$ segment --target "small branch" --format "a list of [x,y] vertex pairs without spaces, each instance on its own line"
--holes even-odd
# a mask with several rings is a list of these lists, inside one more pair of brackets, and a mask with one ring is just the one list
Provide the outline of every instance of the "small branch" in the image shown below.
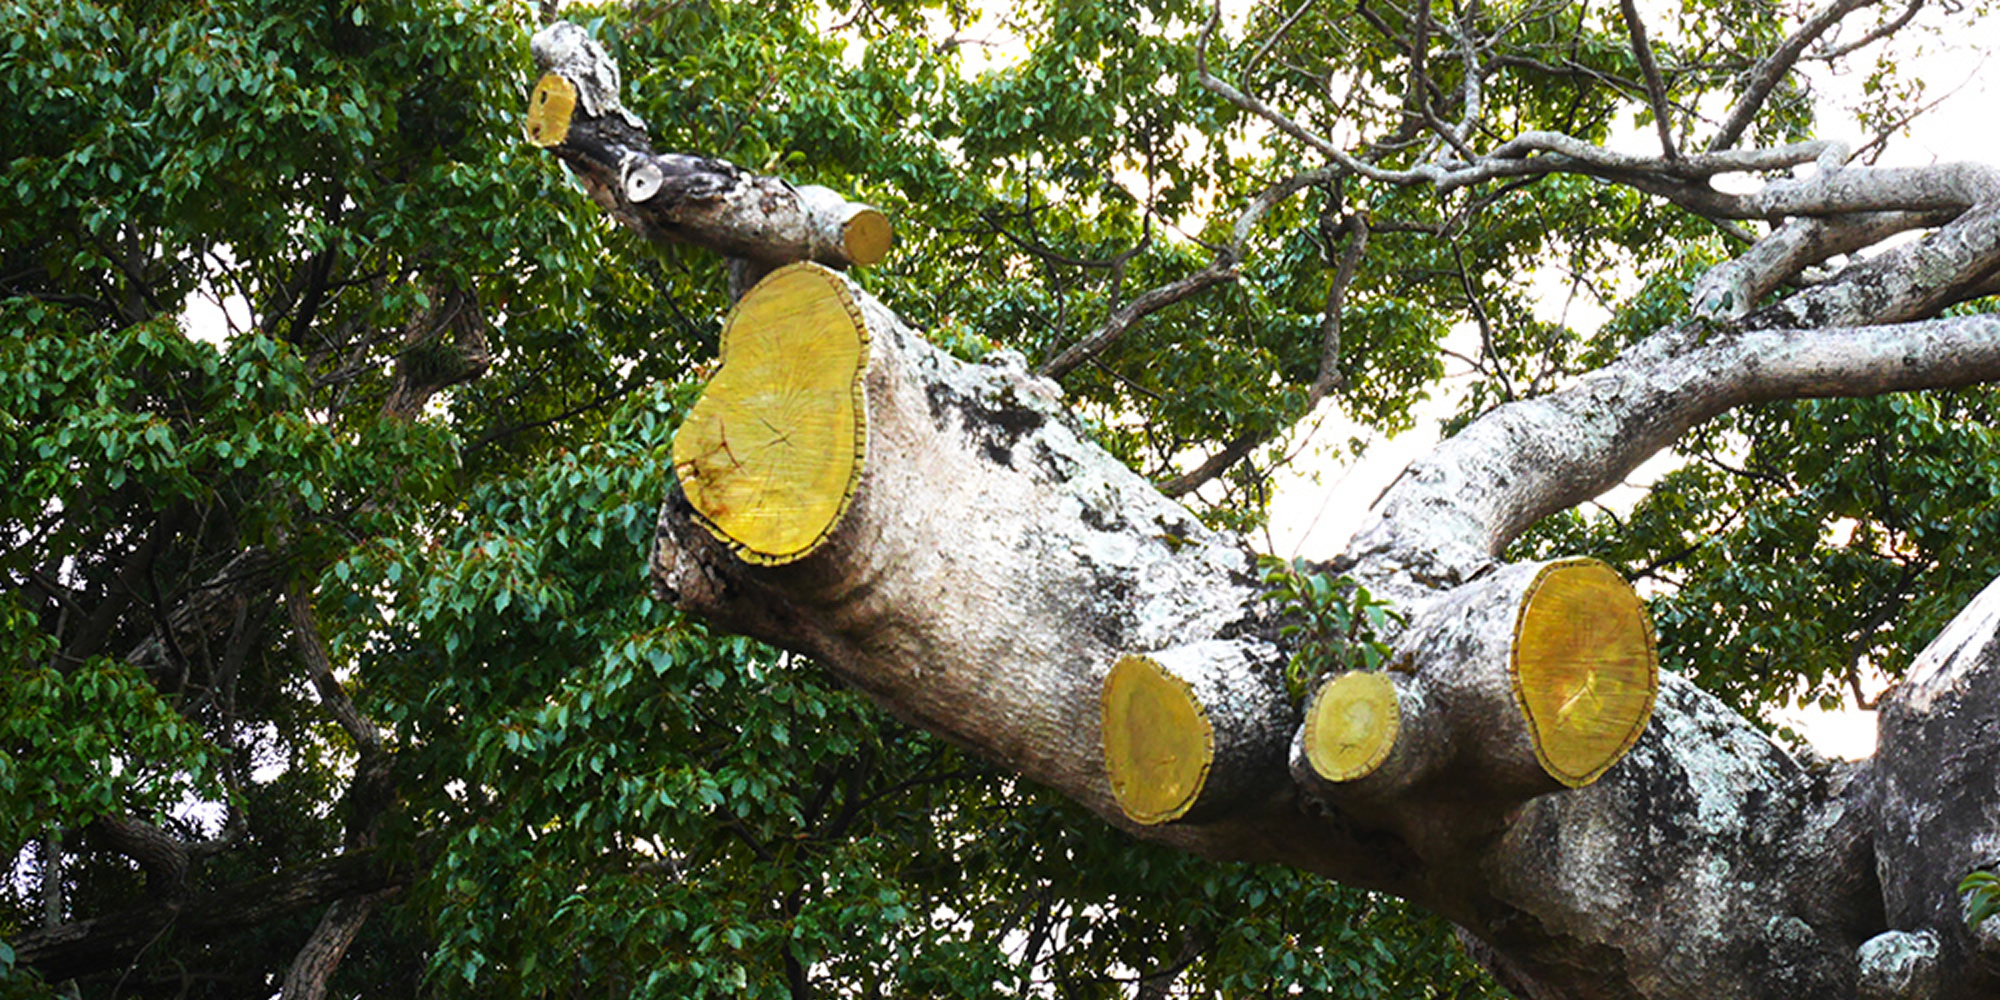
[[1750,70],[1744,87],[1727,118],[1707,147],[1711,153],[1734,147],[1763,108],[1766,101],[1779,83],[1792,69],[1807,47],[1852,12],[1875,3],[1880,0],[1836,0],[1810,16],[1796,31]]
[[532,43],[534,58],[545,73],[530,100],[528,127],[531,141],[553,151],[571,168],[593,198],[616,220],[656,242],[686,242],[753,263],[765,271],[806,259],[839,268],[876,263],[887,253],[892,238],[889,223],[880,212],[821,187],[793,185],[781,179],[757,175],[725,161],[705,157],[654,153],[643,122],[619,103],[620,72],[605,50],[582,27],[561,20],[537,32]]
[[1179,498],[1209,482],[1248,455],[1272,436],[1268,433],[1246,433],[1233,438],[1196,468],[1158,485],[1159,491],[1168,497]]
[[1211,287],[1237,280],[1239,276],[1232,261],[1225,259],[1176,281],[1150,290],[1116,311],[1088,338],[1071,346],[1043,366],[1037,373],[1045,377],[1058,379],[1104,352],[1140,320],[1168,306],[1185,300]]
[[1242,65],[1242,73],[1247,76],[1253,74],[1256,66],[1261,63],[1275,45],[1279,43],[1300,18],[1318,4],[1319,0],[1304,0],[1277,26],[1251,57]]
[[1645,27],[1636,6],[1636,0],[1620,0],[1633,51],[1642,72],[1647,96],[1652,109],[1663,155],[1670,159],[1678,159],[1679,152],[1672,133],[1666,92]]
[[1344,388],[1345,382],[1339,366],[1342,343],[1342,329],[1346,292],[1357,272],[1368,243],[1369,225],[1364,214],[1355,212],[1345,217],[1344,227],[1351,237],[1343,250],[1329,289],[1322,321],[1322,343],[1318,371],[1308,394],[1308,411],[1332,391]]
[[286,590],[286,611],[294,633],[295,650],[324,708],[350,737],[359,753],[365,756],[382,752],[383,743],[379,730],[358,711],[334,674],[329,655],[311,604],[310,592],[302,581],[294,581]]
[[328,982],[380,898],[378,894],[337,899],[330,905],[306,943],[296,955],[288,970],[279,994],[280,1000],[325,1000]]
[[1803,58],[1830,62],[1895,34],[1908,25],[1928,0],[1911,0],[1899,16],[1880,25],[1855,41],[1803,56]]
[[159,900],[170,900],[180,896],[186,882],[193,855],[187,842],[155,824],[119,812],[97,817],[86,829],[104,845],[137,863],[145,873],[148,897]]

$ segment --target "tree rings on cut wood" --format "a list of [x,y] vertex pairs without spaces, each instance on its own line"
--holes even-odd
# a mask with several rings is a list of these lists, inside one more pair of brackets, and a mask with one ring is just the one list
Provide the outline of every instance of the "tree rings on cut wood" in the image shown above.
[[1215,755],[1214,728],[1189,683],[1144,655],[1126,655],[1116,662],[1106,678],[1102,692],[1102,733],[1105,761],[1115,799],[1124,813],[1136,822],[1152,826],[1183,817],[1201,795]]
[[721,335],[721,365],[674,438],[673,462],[681,487],[705,527],[746,561],[772,566],[809,556],[831,534],[847,510],[864,465],[866,401],[863,380],[869,358],[869,333],[845,279],[820,265],[801,262],[775,270],[749,291],[734,308]]
[[525,127],[527,137],[533,145],[544,148],[559,145],[566,139],[577,99],[577,92],[569,81],[553,72],[542,76],[531,93]]
[[1319,686],[1312,695],[1305,712],[1303,746],[1308,761],[1315,772],[1330,781],[1345,782],[1367,777],[1383,764],[1394,747],[1401,727],[1396,689],[1388,675],[1379,672],[1355,671],[1344,673]]
[[892,228],[885,214],[873,208],[866,208],[849,218],[842,230],[843,242],[848,258],[856,264],[866,266],[881,261],[886,255],[892,243]]
[[1537,758],[1551,777],[1572,788],[1590,784],[1629,750],[1649,721],[1658,684],[1655,637],[1640,598],[1615,570],[1592,558],[1558,561],[1544,567],[1529,586],[1516,620],[1510,667],[1516,704],[1527,720]]
[[792,189],[811,230],[819,241],[831,241],[838,247],[836,256],[849,263],[861,266],[874,265],[886,256],[893,242],[892,226],[884,213],[872,207],[850,201],[837,191],[817,185],[804,185]]

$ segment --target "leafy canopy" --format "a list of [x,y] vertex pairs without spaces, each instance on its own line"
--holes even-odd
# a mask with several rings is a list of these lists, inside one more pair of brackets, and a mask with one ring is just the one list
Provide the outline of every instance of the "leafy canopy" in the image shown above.
[[[81,919],[304,868],[364,836],[410,880],[363,927],[332,985],[370,995],[1123,995],[1144,975],[1207,995],[1298,992],[1332,997],[1493,995],[1437,919],[1290,871],[1210,864],[1147,846],[892,721],[804,661],[684,622],[646,593],[643,571],[670,438],[727,308],[718,260],[638,245],[519,138],[532,11],[449,0],[173,0],[0,4],[0,91],[11,114],[0,193],[0,706],[0,848],[16,861],[0,895],[0,940],[38,929],[59,883],[59,920]],[[1206,7],[1181,0],[1024,1],[997,13],[946,0],[844,4],[643,2],[569,10],[612,48],[659,148],[700,152],[852,193],[899,221],[898,250],[862,280],[951,351],[1015,348],[1039,365],[1086,336],[1132,296],[1208,266],[1238,207],[1302,162],[1303,150],[1203,90],[1194,75]],[[1266,440],[1307,417],[1345,216],[1367,215],[1374,234],[1347,293],[1333,406],[1365,427],[1395,432],[1438,392],[1453,331],[1484,324],[1464,412],[1557,385],[1684,308],[1688,280],[1723,247],[1715,230],[1614,185],[1559,178],[1440,199],[1410,189],[1326,183],[1279,203],[1247,237],[1239,278],[1152,316],[1063,384],[1107,448],[1162,481],[1233,442]],[[1756,409],[1702,430],[1682,466],[1629,515],[1555,519],[1521,544],[1603,556],[1658,584],[1663,644],[1704,682],[1749,706],[1836,695],[1861,660],[1892,673],[2000,559],[1993,394],[1981,392]],[[1362,136],[1394,136],[1406,56],[1358,3],[1313,6],[1264,49],[1291,6],[1258,4],[1211,43],[1208,60],[1294,109]],[[1519,62],[1485,97],[1501,122],[1601,139],[1647,114],[1613,79],[1634,73],[1623,30],[1606,11],[1561,2],[1483,6],[1511,26]],[[78,980],[84,993],[269,994],[321,914],[308,908],[221,936],[173,935]],[[1685,64],[1675,101],[1692,104],[1781,32],[1772,4],[1684,4]],[[302,663],[317,644],[360,713],[384,730],[396,789],[388,804],[348,799],[358,753]],[[1652,275],[1601,331],[1538,320],[1526,274],[1550,266],[1608,290],[1619,273]],[[1278,444],[1230,468],[1196,503],[1217,524],[1259,524]],[[195,859],[179,884],[120,852],[106,817],[157,826]],[[1009,25],[1020,52],[975,70],[981,13]],[[1758,125],[1767,138],[1803,134],[1810,103],[1794,94]],[[308,595],[317,634],[283,613],[288,587]],[[0,946],[0,983],[34,985]],[[1418,155],[1384,142],[1384,164]]]

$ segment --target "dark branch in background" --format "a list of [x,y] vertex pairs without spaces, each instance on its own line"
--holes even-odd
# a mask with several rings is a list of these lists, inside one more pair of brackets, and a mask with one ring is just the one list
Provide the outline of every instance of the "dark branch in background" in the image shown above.
[[1060,378],[1084,363],[1099,356],[1142,319],[1168,306],[1185,300],[1215,285],[1236,281],[1239,276],[1231,255],[1225,255],[1222,259],[1186,277],[1143,293],[1108,317],[1091,336],[1069,347],[1041,368],[1039,374],[1051,378]]
[[[1341,334],[1346,292],[1366,251],[1369,229],[1365,216],[1358,211],[1348,214],[1342,221],[1341,227],[1348,237],[1330,285],[1322,327],[1322,342],[1318,369],[1302,409],[1308,414],[1328,395],[1344,386],[1344,378],[1340,370]],[[1157,488],[1166,495],[1177,498],[1193,491],[1220,475],[1274,436],[1275,432],[1239,434],[1194,469],[1160,484]]]
[[1646,92],[1654,117],[1663,155],[1670,159],[1678,158],[1679,152],[1672,134],[1667,95],[1645,27],[1637,9],[1635,0],[1621,0],[1621,7],[1631,40],[1632,48],[1641,70],[1646,86]]
[[487,325],[473,293],[448,286],[433,292],[438,301],[410,324],[403,337],[403,347],[397,358],[395,381],[383,405],[384,416],[405,420],[415,419],[433,396],[447,387],[481,377],[491,363],[491,353],[483,331]]
[[[353,741],[358,757],[348,793],[344,853],[351,856],[374,849],[380,821],[393,796],[393,775],[380,730],[356,708],[333,672],[331,660],[306,585],[295,580],[287,589],[285,604],[297,654],[324,707]],[[372,894],[340,898],[331,905],[291,964],[281,991],[282,1000],[323,1000],[327,982],[379,899]]]

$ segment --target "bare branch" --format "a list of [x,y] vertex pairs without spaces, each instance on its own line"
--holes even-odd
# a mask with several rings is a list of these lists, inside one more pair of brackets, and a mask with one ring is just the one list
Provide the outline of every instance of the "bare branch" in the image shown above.
[[1620,0],[1633,51],[1641,69],[1663,153],[1669,159],[1678,158],[1679,152],[1672,134],[1666,91],[1642,20],[1636,6],[1636,0]]
[[1272,437],[1270,433],[1245,433],[1229,440],[1224,446],[1194,469],[1160,484],[1158,490],[1168,497],[1181,497],[1199,488],[1220,475]]
[[1345,246],[1330,285],[1322,321],[1322,344],[1318,372],[1308,395],[1308,411],[1330,392],[1344,387],[1344,379],[1339,368],[1346,291],[1356,274],[1368,245],[1369,227],[1365,214],[1354,212],[1345,217],[1344,226],[1350,238]]
[[1810,45],[1849,14],[1880,0],[1835,0],[1813,14],[1788,38],[1753,67],[1747,75],[1745,85],[1730,114],[1708,146],[1710,153],[1734,147],[1758,114],[1762,112],[1766,100]]
[[1978,315],[1883,326],[1751,329],[1739,334],[1709,334],[1699,327],[1675,328],[1653,335],[1567,390],[1494,408],[1417,463],[1378,502],[1347,552],[1374,591],[1422,599],[1409,582],[1467,581],[1487,569],[1497,553],[1535,521],[1601,493],[1694,425],[1740,405],[1780,399],[1867,395],[1926,388],[1951,388],[2000,379],[2000,315]]
[[1966,213],[1925,238],[1886,250],[1867,260],[1845,268],[1831,280],[1745,318],[1745,325],[1756,328],[1833,326],[1904,322],[1926,317],[1966,297],[1970,290],[1981,286],[2000,264],[2000,199]]
[[1822,217],[1800,217],[1792,219],[1738,257],[1716,266],[1698,279],[1689,297],[1697,317],[1733,320],[1749,314],[1761,298],[1809,268],[1836,256],[1866,248],[1901,232],[1938,226],[1951,221],[1950,211],[1929,212],[1888,212]]
[[1046,377],[1059,379],[1079,366],[1098,357],[1142,319],[1166,307],[1185,300],[1209,288],[1239,279],[1237,268],[1244,246],[1260,221],[1276,205],[1301,190],[1333,179],[1339,175],[1333,170],[1303,172],[1273,183],[1247,204],[1232,227],[1232,241],[1210,265],[1179,280],[1151,289],[1116,310],[1087,338],[1065,349],[1036,372]]
[[333,672],[329,654],[320,633],[317,617],[312,608],[310,592],[302,582],[294,581],[286,590],[286,610],[294,633],[295,651],[300,658],[324,708],[350,737],[359,753],[365,756],[382,752],[383,743],[380,731],[358,711]]
[[1232,260],[1225,258],[1186,277],[1148,291],[1116,311],[1089,337],[1068,348],[1041,368],[1038,374],[1051,378],[1060,378],[1080,365],[1095,358],[1111,346],[1139,321],[1159,310],[1192,297],[1209,288],[1236,280],[1239,276]]
[[1809,54],[1803,57],[1817,61],[1833,61],[1895,34],[1908,25],[1925,5],[1928,0],[1910,0],[1903,11],[1895,18],[1878,26],[1857,40]]

